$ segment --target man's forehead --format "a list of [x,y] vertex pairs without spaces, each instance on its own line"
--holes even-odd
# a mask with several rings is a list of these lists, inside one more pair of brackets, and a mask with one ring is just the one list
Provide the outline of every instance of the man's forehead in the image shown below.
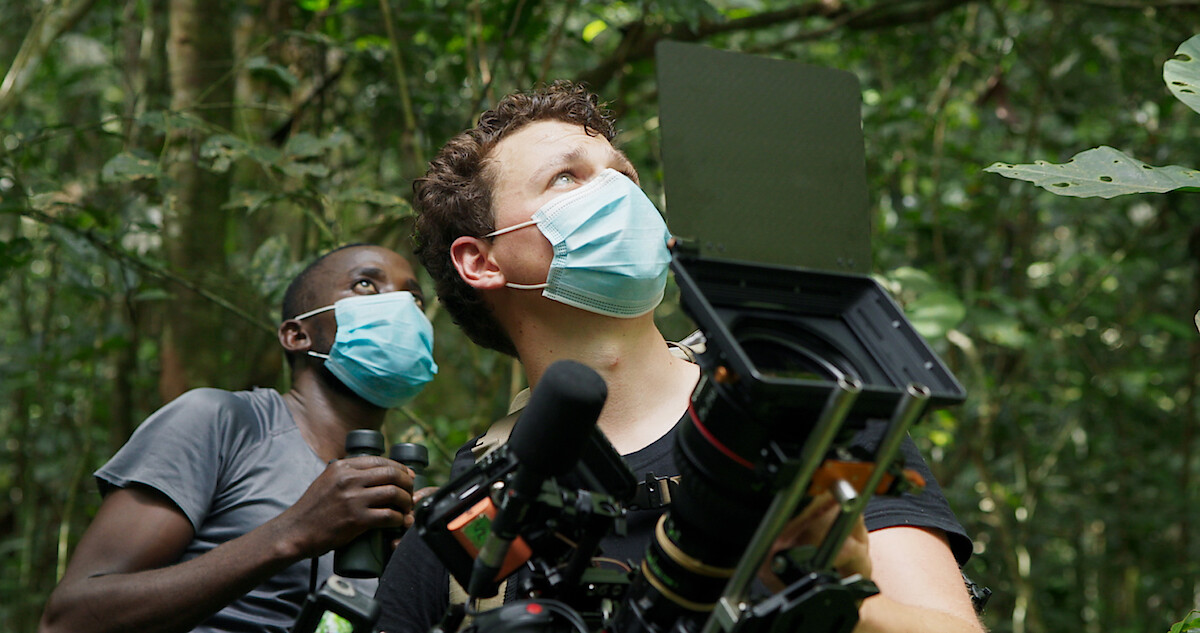
[[525,176],[548,163],[562,162],[594,152],[606,158],[624,156],[602,135],[590,133],[583,124],[552,120],[542,120],[529,123],[499,141],[491,153],[489,160],[494,173],[514,173]]
[[385,248],[372,246],[356,246],[343,249],[328,256],[322,267],[322,273],[337,277],[348,276],[364,271],[378,271],[382,273],[395,272],[409,277],[413,274],[410,263],[398,254]]

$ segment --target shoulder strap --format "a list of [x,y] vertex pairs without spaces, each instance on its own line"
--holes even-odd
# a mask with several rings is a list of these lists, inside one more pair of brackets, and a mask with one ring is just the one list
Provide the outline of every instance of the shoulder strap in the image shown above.
[[472,454],[477,462],[485,456],[506,443],[520,414],[519,409],[492,424],[471,449]]
[[[488,429],[470,449],[476,462],[506,443],[520,415],[530,396],[530,390],[526,388],[517,394],[510,405],[509,414],[490,425]],[[640,482],[634,508],[657,508],[670,504],[672,493],[678,483],[679,477],[657,478],[650,474],[644,482]],[[683,342],[668,342],[671,352],[678,357],[696,364],[698,352],[704,353],[704,340],[694,341],[694,335]],[[449,578],[449,599],[451,604],[466,604],[469,595],[451,574]],[[476,606],[476,611],[481,612],[502,606],[508,580],[501,584],[499,593],[491,598],[480,600]],[[471,617],[467,615],[460,630],[469,624]]]
[[[490,598],[478,600],[473,611],[477,614],[503,606],[507,589],[507,579],[500,584],[497,594]],[[449,580],[449,603],[465,605],[469,597],[467,592],[451,574]],[[473,615],[467,614],[458,628],[461,631],[469,627],[473,619]]]

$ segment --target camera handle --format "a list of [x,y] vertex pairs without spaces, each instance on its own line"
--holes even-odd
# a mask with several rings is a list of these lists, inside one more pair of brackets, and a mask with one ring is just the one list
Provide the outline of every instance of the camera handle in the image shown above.
[[901,443],[912,425],[924,413],[931,391],[923,385],[910,383],[899,402],[883,438],[877,448],[874,458],[875,465],[863,487],[863,494],[857,494],[854,487],[842,481],[836,482],[832,492],[843,510],[822,542],[812,560],[811,569],[821,570],[830,568],[842,544],[853,530],[855,522],[860,515],[900,450]]
[[[837,430],[862,386],[842,379],[832,392],[816,428],[805,445],[798,463],[800,469],[789,487],[778,494],[760,525],[712,614],[700,633],[726,633],[737,630],[751,612],[746,597],[749,584],[784,524],[791,518],[808,489],[814,473],[823,460]],[[828,533],[804,567],[810,572],[806,585],[839,584],[835,578],[823,578],[821,573],[830,568],[836,555],[896,456],[909,428],[924,412],[929,402],[930,390],[923,385],[909,384],[896,405],[884,436],[874,454],[875,464],[860,495],[851,484],[842,480],[835,481],[831,489],[841,508],[841,512]],[[772,619],[800,606],[798,602],[791,602],[783,611],[771,612]],[[813,598],[817,595],[815,591],[806,595]]]

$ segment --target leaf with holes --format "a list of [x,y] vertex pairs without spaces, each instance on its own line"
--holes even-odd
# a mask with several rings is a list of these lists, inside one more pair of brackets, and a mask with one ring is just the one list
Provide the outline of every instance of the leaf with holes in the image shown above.
[[1101,146],[1078,154],[1064,164],[1052,164],[1045,161],[1037,161],[1033,164],[1013,164],[995,163],[984,170],[1010,178],[1029,181],[1058,195],[1077,197],[1096,197],[1107,198],[1134,193],[1161,193],[1179,189],[1200,187],[1200,171],[1178,166],[1157,167],[1146,164],[1111,147]]
[[123,152],[109,159],[102,168],[101,175],[101,181],[107,183],[120,183],[146,179],[155,179],[161,177],[161,171],[155,159],[146,155],[133,152]]
[[1184,42],[1177,50],[1174,59],[1169,60],[1164,64],[1163,73],[1163,78],[1172,93],[1194,111],[1200,112],[1200,34]]

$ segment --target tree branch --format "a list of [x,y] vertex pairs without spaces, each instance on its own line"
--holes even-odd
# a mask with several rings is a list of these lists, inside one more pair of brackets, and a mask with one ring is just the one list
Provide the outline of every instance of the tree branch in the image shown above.
[[1200,7],[1200,0],[1053,0],[1062,4],[1076,4],[1084,6],[1092,6],[1108,8],[1143,10],[1149,8],[1191,8]]
[[694,29],[683,21],[652,28],[644,22],[633,22],[620,29],[623,33],[622,40],[608,58],[578,76],[579,80],[590,86],[592,90],[598,90],[608,83],[625,64],[654,56],[654,46],[663,39],[686,42],[694,42],[721,34],[754,30],[777,26],[791,22],[820,17],[834,21],[832,26],[808,32],[798,38],[808,40],[827,35],[839,27],[854,30],[870,30],[928,21],[941,14],[976,0],[883,0],[878,4],[858,9],[847,8],[840,1],[819,0],[805,4],[722,22],[704,22]]
[[0,117],[8,112],[15,104],[20,95],[31,80],[37,68],[53,43],[60,35],[73,27],[83,15],[87,13],[97,0],[62,0],[61,4],[56,2],[48,4],[37,17],[25,38],[0,86]]
[[52,215],[31,207],[27,206],[17,212],[21,215],[46,225],[59,227],[82,238],[114,260],[132,265],[156,277],[179,285],[197,294],[246,321],[252,325],[271,334],[275,334],[274,325],[254,316],[220,296],[194,282],[179,275],[163,266],[146,260],[120,247],[110,243],[94,231],[71,226],[60,221]]

